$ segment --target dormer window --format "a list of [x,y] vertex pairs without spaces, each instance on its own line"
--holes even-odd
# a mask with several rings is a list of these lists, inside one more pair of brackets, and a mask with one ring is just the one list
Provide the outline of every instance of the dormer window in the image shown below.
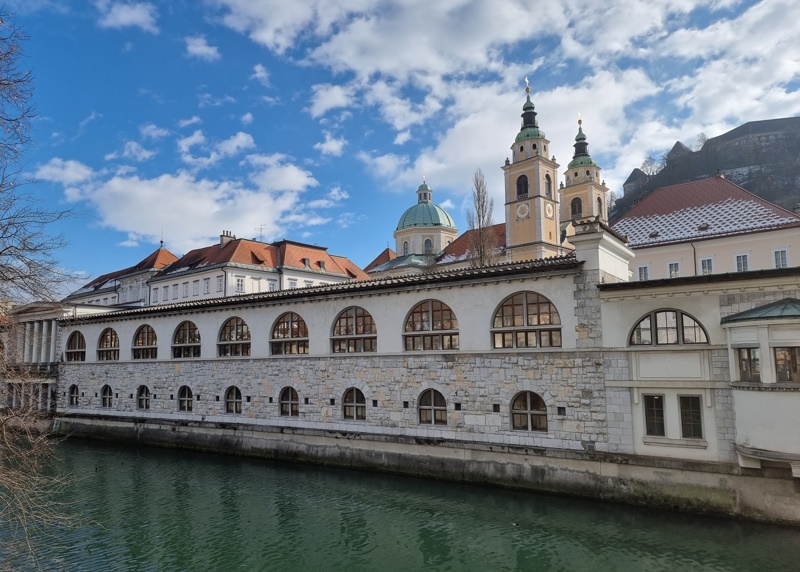
[[649,234],[649,238],[656,238],[659,236],[659,232],[658,231],[654,231]]
[[699,231],[705,231],[709,229],[710,227],[711,226],[707,223],[705,223],[700,225],[699,225],[697,229]]
[[325,263],[325,261],[319,261],[319,265],[321,270],[324,271],[326,270]]

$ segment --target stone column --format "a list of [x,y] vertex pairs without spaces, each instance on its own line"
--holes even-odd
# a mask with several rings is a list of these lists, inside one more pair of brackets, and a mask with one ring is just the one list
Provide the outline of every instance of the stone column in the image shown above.
[[51,321],[50,332],[51,330],[50,349],[50,362],[57,362],[58,358],[56,354],[57,348],[57,341],[59,330],[58,324],[56,318]]
[[31,359],[31,353],[33,333],[33,324],[30,322],[25,322],[24,327],[24,335],[23,358],[23,363],[30,363]]
[[25,340],[25,329],[20,323],[17,327],[17,344],[15,350],[14,360],[19,363],[20,362],[24,362]]
[[43,387],[46,392],[46,407],[45,411],[50,413],[51,407],[51,384],[48,383],[43,385]]
[[41,328],[42,332],[41,336],[40,359],[39,358],[40,363],[45,364],[50,361],[48,358],[50,343],[50,338],[51,334],[50,329],[50,321],[42,321],[42,325]]
[[32,349],[31,356],[31,363],[39,363],[41,343],[42,341],[42,321],[37,321],[33,323]]

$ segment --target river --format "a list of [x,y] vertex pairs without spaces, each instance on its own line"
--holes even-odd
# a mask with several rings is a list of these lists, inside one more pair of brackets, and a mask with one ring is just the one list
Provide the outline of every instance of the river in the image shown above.
[[[316,570],[536,570],[749,571],[798,570],[800,566],[800,529],[643,509],[593,501],[364,472],[190,452],[71,440],[58,444],[59,469],[72,475],[65,497],[76,520],[71,530],[55,531],[37,545],[42,570],[89,571]],[[3,556],[12,569],[35,569],[20,551]]]

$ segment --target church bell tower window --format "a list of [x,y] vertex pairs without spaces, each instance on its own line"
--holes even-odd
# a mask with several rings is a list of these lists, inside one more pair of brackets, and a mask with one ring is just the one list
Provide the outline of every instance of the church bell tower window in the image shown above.
[[528,179],[526,175],[522,175],[517,178],[516,184],[517,190],[517,199],[522,199],[528,197],[529,191]]

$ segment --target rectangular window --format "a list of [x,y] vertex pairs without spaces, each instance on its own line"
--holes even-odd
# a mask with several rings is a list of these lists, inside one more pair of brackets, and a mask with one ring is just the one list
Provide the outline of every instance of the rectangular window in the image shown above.
[[713,258],[705,258],[701,260],[701,269],[702,275],[708,275],[713,274]]
[[111,303],[112,305],[116,304],[117,300],[117,298],[116,296],[112,296],[111,299]]
[[166,286],[163,288],[162,301],[167,301],[169,296],[169,288],[170,287]]
[[664,395],[643,395],[645,414],[645,423],[646,435],[651,436],[665,436]]
[[785,347],[783,348],[775,348],[775,356],[776,378],[777,382],[799,382],[798,369],[798,353],[800,353],[800,347]]
[[157,288],[153,288],[152,303],[154,303],[154,304],[158,302],[159,289]]
[[177,299],[178,297],[178,284],[174,284],[173,287],[172,297],[173,299]]
[[108,298],[106,297],[107,298],[103,298],[103,305],[108,305]]
[[782,249],[774,251],[774,267],[777,269],[784,268],[788,268],[788,254],[786,249]]
[[703,439],[702,422],[701,396],[680,396],[679,399],[681,420],[682,432],[683,439]]
[[639,266],[638,269],[638,280],[641,281],[645,281],[649,280],[649,266]]
[[272,280],[270,280],[269,283],[269,291],[275,291],[276,289],[276,282]]
[[668,265],[668,278],[675,278],[680,277],[680,262],[669,262]]
[[193,296],[198,296],[199,294],[199,280],[194,280],[192,286],[192,290]]
[[740,348],[737,350],[739,366],[740,381],[745,382],[760,382],[760,361],[758,348]]
[[204,294],[206,294],[206,295],[210,293],[210,278],[205,278],[204,281]]
[[222,276],[218,276],[217,279],[217,292],[222,292],[223,290],[223,281],[224,277]]
[[183,297],[185,298],[189,296],[189,284],[188,282],[184,282],[183,285]]
[[245,281],[243,277],[237,277],[236,280],[236,292],[239,293],[244,293],[245,291]]
[[749,269],[749,254],[740,254],[736,256],[736,272],[747,272]]
[[304,283],[305,287],[309,287],[313,286],[313,281],[305,281]]
[[293,289],[296,288],[297,288],[297,280],[290,280],[289,283],[289,288]]

